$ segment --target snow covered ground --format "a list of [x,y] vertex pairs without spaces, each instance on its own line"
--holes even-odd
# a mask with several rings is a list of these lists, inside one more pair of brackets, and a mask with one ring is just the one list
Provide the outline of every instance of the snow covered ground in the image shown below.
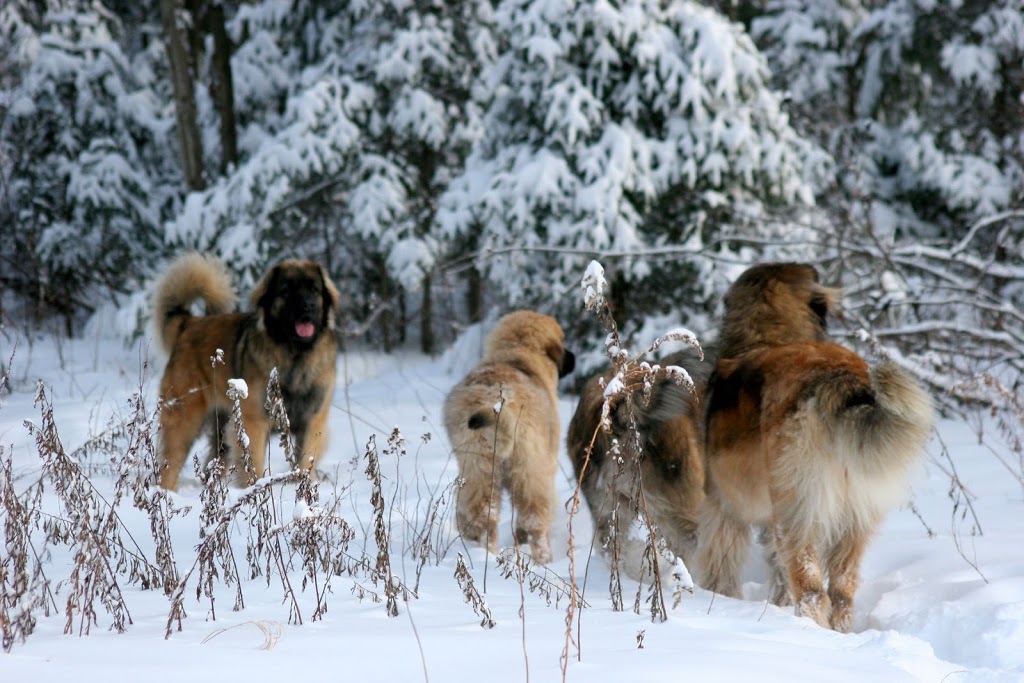
[[[1019,461],[998,459],[964,424],[945,421],[930,444],[928,462],[913,482],[912,504],[892,513],[865,555],[853,633],[842,636],[764,601],[764,567],[756,560],[748,568],[745,600],[726,599],[699,589],[683,598],[664,623],[652,623],[648,612],[613,612],[608,594],[608,570],[600,558],[586,559],[592,528],[584,507],[574,521],[578,577],[588,606],[576,614],[565,679],[592,683],[634,681],[924,681],[941,683],[1024,681],[1024,492]],[[170,604],[162,592],[119,581],[132,621],[125,634],[110,630],[111,618],[98,606],[98,622],[87,636],[64,634],[66,592],[73,554],[64,546],[53,547],[43,566],[55,592],[56,614],[40,618],[35,633],[0,657],[0,680],[12,682],[143,680],[158,681],[252,680],[517,681],[561,681],[568,601],[504,577],[491,556],[458,540],[448,505],[434,535],[445,543],[423,569],[417,597],[399,603],[399,616],[389,618],[384,605],[357,596],[353,584],[374,588],[366,575],[332,577],[326,615],[313,621],[313,589],[297,594],[302,624],[291,623],[279,577],[243,580],[245,608],[232,612],[234,588],[218,584],[215,621],[206,598],[197,599],[194,577],[185,594],[186,619],[165,640]],[[442,358],[352,352],[340,359],[338,387],[333,400],[331,445],[322,467],[329,479],[321,485],[321,506],[346,519],[357,531],[350,548],[375,556],[370,483],[364,474],[366,441],[375,434],[389,515],[393,569],[408,587],[414,584],[413,534],[423,526],[427,507],[457,474],[440,418],[444,393],[476,359],[475,339],[468,338]],[[64,341],[18,337],[0,330],[0,357],[10,365],[11,393],[0,393],[0,447],[12,460],[17,490],[26,490],[38,477],[40,462],[25,420],[40,425],[40,409],[32,405],[38,379],[46,387],[64,448],[70,451],[131,413],[130,397],[141,388],[152,408],[159,363],[143,368],[144,352],[107,339]],[[171,530],[179,573],[193,565],[199,540],[200,485],[189,475],[174,501],[192,512],[174,519]],[[540,588],[556,589],[569,574],[567,512],[559,511],[552,538],[555,558]],[[460,552],[497,625],[484,629],[453,575]],[[148,517],[122,502],[121,519],[139,547],[153,559]],[[115,477],[93,456],[91,480],[102,494],[112,491]],[[564,501],[572,496],[571,467],[564,455],[557,490]],[[388,436],[397,425],[406,440],[404,457],[386,453]],[[297,510],[289,487],[274,497],[285,520]],[[243,561],[247,529],[237,520],[230,530]],[[52,485],[41,498],[44,513],[60,513]],[[574,409],[575,398],[566,395],[560,405],[563,429]],[[623,577],[628,607],[638,587]],[[501,544],[512,542],[505,514]],[[275,451],[270,462],[280,470],[284,457]],[[954,473],[963,487],[950,486]]]

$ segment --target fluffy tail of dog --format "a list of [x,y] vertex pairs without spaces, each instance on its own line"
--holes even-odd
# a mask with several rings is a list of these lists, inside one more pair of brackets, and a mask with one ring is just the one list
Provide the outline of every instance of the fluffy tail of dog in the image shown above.
[[156,286],[153,299],[154,321],[162,346],[167,353],[172,349],[182,329],[182,322],[191,315],[188,307],[198,299],[204,300],[207,315],[232,312],[236,309],[238,300],[230,274],[224,264],[216,258],[206,256],[196,252],[189,252],[176,259],[164,273]]
[[839,450],[856,458],[864,468],[890,471],[896,463],[911,464],[921,453],[932,427],[934,416],[931,398],[907,373],[888,362],[872,369],[870,373],[870,387],[865,387],[863,383],[831,382],[820,386],[817,396],[822,413],[835,415],[834,434]]

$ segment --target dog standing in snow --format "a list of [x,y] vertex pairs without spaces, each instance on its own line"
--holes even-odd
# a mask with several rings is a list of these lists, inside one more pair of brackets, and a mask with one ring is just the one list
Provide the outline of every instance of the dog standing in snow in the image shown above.
[[[647,548],[646,539],[637,538],[632,528],[638,515],[657,528],[657,537],[665,540],[667,549],[689,566],[696,551],[699,506],[704,496],[704,446],[703,395],[713,361],[689,348],[662,358],[657,365],[681,367],[689,376],[694,386],[681,385],[664,376],[655,381],[649,398],[631,397],[629,408],[620,402],[610,410],[607,430],[601,427],[602,411],[606,398],[598,376],[588,381],[581,393],[579,404],[569,424],[566,447],[595,525],[595,545],[634,580],[643,580],[645,569],[643,555]],[[605,383],[611,379],[611,373],[604,374]]]
[[551,560],[550,531],[555,505],[555,480],[560,439],[557,396],[558,379],[573,370],[575,358],[564,346],[564,332],[554,318],[532,311],[517,311],[504,316],[487,338],[484,356],[479,365],[453,388],[444,404],[444,420],[464,484],[459,492],[456,514],[458,529],[465,539],[484,543],[492,553],[497,551],[500,502],[504,491],[509,491],[515,515],[515,542],[529,544],[534,561],[545,563]]
[[699,525],[698,570],[702,587],[734,597],[740,597],[740,572],[749,547],[752,525],[761,529],[771,571],[770,600],[778,605],[795,603],[797,614],[810,617],[821,626],[847,632],[851,626],[861,558],[868,541],[886,513],[905,497],[909,473],[921,456],[933,422],[932,401],[910,376],[890,363],[871,368],[858,354],[829,340],[826,319],[834,309],[840,291],[819,285],[817,271],[809,264],[771,263],[752,266],[728,289],[720,335],[720,357],[709,381],[706,418],[706,496]]
[[[334,320],[340,294],[322,266],[312,261],[286,260],[269,269],[250,295],[255,311],[235,312],[237,297],[225,264],[216,259],[190,251],[174,261],[162,275],[155,288],[153,318],[160,342],[169,356],[160,385],[159,484],[174,491],[191,446],[205,428],[211,436],[211,458],[229,454],[244,486],[264,475],[266,447],[273,425],[264,403],[272,369],[277,369],[284,405],[296,443],[296,462],[291,464],[313,472],[327,444],[327,418],[334,389],[337,348]],[[248,439],[253,471],[244,473],[239,440],[225,433],[230,421],[231,403],[226,394],[228,378],[244,379],[250,395],[240,403]],[[199,299],[205,303],[206,315],[192,315],[188,307]],[[219,352],[223,362],[212,362]]]

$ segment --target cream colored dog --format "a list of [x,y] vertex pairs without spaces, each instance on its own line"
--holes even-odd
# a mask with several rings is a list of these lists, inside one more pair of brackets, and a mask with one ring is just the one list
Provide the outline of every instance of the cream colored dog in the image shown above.
[[564,348],[564,332],[554,318],[532,311],[516,311],[503,317],[487,339],[484,356],[479,365],[451,390],[444,405],[444,421],[464,482],[457,502],[457,526],[465,539],[483,542],[492,553],[497,551],[499,512],[502,492],[508,490],[515,513],[515,542],[529,544],[534,560],[543,564],[551,560],[550,530],[555,502],[554,478],[556,473],[560,434],[557,404],[557,380],[574,368],[575,356]]

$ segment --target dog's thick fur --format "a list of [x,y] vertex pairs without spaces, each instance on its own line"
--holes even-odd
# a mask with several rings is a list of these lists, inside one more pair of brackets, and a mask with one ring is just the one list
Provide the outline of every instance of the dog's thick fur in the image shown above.
[[[631,397],[632,425],[626,407],[622,402],[610,411],[610,431],[600,428],[600,422],[605,396],[598,376],[586,383],[567,431],[567,450],[595,525],[595,544],[607,555],[617,546],[617,557],[611,557],[632,579],[643,580],[645,568],[643,556],[648,543],[631,531],[637,513],[646,514],[648,524],[653,524],[671,552],[686,563],[692,562],[696,551],[698,510],[704,495],[704,431],[702,398],[713,361],[706,356],[702,361],[694,350],[685,350],[665,357],[657,363],[662,366],[679,366],[686,370],[694,383],[694,390],[665,378],[658,379],[646,400],[640,395]],[[636,500],[636,475],[642,488],[643,501]],[[614,439],[619,445],[619,454],[611,453]],[[612,373],[606,373],[602,379],[609,381]],[[640,451],[637,459],[637,439]]]
[[[163,348],[169,355],[160,386],[159,484],[174,491],[191,447],[205,426],[212,431],[211,456],[229,448],[237,468],[242,471],[241,449],[237,439],[223,433],[230,423],[227,379],[240,378],[248,385],[249,397],[241,401],[243,423],[249,438],[252,471],[240,474],[241,483],[248,484],[264,474],[266,448],[273,423],[264,406],[271,369],[277,370],[291,432],[295,438],[297,465],[313,472],[327,442],[327,418],[334,387],[337,347],[333,322],[340,295],[322,267],[311,261],[285,260],[270,269],[252,291],[254,312],[234,312],[236,298],[229,274],[221,262],[197,253],[187,253],[170,265],[157,284],[153,300],[154,322]],[[206,315],[193,316],[188,308],[197,300],[205,301]],[[223,351],[223,364],[212,362],[219,349]]]
[[502,317],[487,339],[482,362],[453,388],[444,404],[444,421],[464,482],[458,497],[456,518],[459,531],[465,539],[484,542],[492,553],[497,551],[500,502],[504,490],[509,490],[515,514],[515,542],[529,543],[533,559],[544,564],[551,560],[550,529],[556,503],[554,482],[560,439],[557,396],[558,379],[574,369],[574,355],[564,347],[563,330],[553,318],[533,311],[517,311]]
[[720,337],[721,356],[709,382],[706,419],[707,441],[706,497],[699,527],[698,567],[703,587],[732,596],[740,596],[740,571],[750,544],[750,525],[760,527],[771,570],[770,600],[776,604],[796,604],[797,614],[809,616],[820,625],[844,632],[850,629],[862,553],[884,515],[905,496],[909,471],[921,455],[934,418],[930,398],[907,374],[889,363],[872,368],[856,353],[828,340],[825,321],[836,305],[838,290],[821,286],[814,267],[793,262],[756,265],[743,273],[727,292]]

